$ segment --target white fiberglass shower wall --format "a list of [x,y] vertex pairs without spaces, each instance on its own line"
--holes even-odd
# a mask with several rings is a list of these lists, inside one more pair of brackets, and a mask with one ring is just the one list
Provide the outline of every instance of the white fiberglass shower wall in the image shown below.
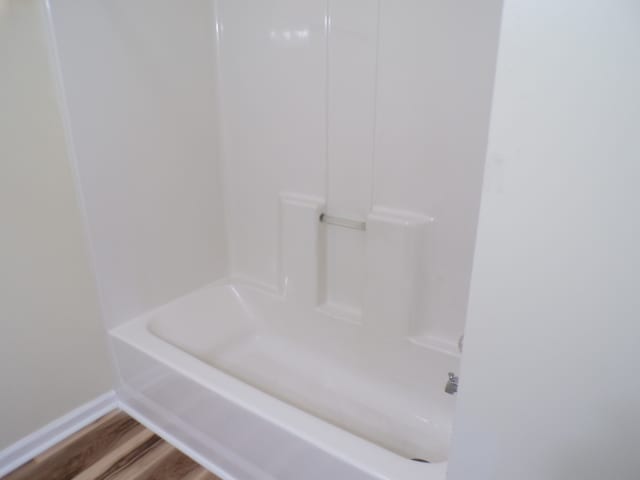
[[[396,318],[391,322],[421,340],[453,351],[464,326],[466,298],[478,206],[489,110],[497,20],[496,7],[438,2],[353,0],[341,1],[218,2],[219,59],[226,204],[231,273],[275,288],[280,283],[278,200],[283,192],[317,198],[326,214],[363,221],[371,214],[421,217],[427,225],[415,259],[410,259],[424,276],[415,296],[405,292],[416,304],[413,318]],[[366,278],[365,235],[350,229],[327,227],[321,242],[319,301],[344,316],[362,316]],[[402,261],[406,248],[387,250],[383,255]],[[385,303],[394,302],[386,288]],[[390,284],[399,279],[385,278]]]
[[78,175],[107,325],[120,378],[119,395],[132,412],[227,478],[299,478],[303,467],[306,478],[443,478],[455,398],[443,392],[449,371],[457,372],[459,339],[463,330],[486,142],[501,2],[390,0],[191,0],[187,1],[51,0],[49,4]]

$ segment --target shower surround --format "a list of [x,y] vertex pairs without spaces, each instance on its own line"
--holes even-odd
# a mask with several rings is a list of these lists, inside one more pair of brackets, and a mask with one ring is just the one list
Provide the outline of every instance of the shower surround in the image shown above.
[[119,380],[118,394],[130,413],[178,445],[221,476],[230,479],[443,479],[456,398],[443,392],[448,372],[458,372],[458,340],[463,330],[484,159],[501,2],[444,2],[417,0],[190,0],[183,2],[140,0],[50,0],[47,4],[68,129],[106,323]]

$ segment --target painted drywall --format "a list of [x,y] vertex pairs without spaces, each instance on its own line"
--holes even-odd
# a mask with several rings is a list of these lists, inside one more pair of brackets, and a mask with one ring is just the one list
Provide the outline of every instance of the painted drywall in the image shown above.
[[67,103],[81,190],[84,198],[99,285],[107,326],[111,327],[226,275],[226,252],[220,176],[217,159],[218,148],[215,100],[214,37],[213,7],[209,0],[178,2],[167,0],[145,0],[133,2],[126,0],[58,0],[50,2],[52,22]]
[[55,85],[49,63],[42,6],[39,0],[2,0],[0,4],[0,170],[0,217],[2,221],[0,246],[0,450],[62,415],[111,389],[112,382],[103,331],[100,325],[98,304],[60,115],[56,98]]
[[634,480],[640,477],[640,384],[635,371],[640,349],[640,297],[638,288],[640,221],[640,3],[634,0],[597,1],[543,0],[535,2],[505,1],[490,138],[475,258],[459,400],[449,475],[449,480],[603,480]]

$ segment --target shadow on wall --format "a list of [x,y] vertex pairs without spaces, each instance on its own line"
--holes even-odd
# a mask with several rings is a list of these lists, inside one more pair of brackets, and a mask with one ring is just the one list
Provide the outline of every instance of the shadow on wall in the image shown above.
[[[578,426],[572,423],[558,425],[558,435],[564,437],[566,441],[555,443],[561,443],[566,447],[557,451],[557,455],[539,463],[536,469],[541,472],[539,478],[553,480],[586,479],[637,480],[640,476],[640,413],[637,406],[621,402],[616,405],[602,403],[598,405],[589,404],[577,405],[576,408],[584,411],[580,416],[590,416],[595,420],[588,424]],[[618,379],[608,379],[602,388],[616,388]],[[627,396],[621,390],[621,398]]]

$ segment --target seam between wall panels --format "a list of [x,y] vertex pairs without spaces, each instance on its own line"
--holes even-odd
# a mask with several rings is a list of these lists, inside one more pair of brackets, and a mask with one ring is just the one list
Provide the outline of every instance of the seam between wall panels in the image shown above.
[[330,180],[330,107],[330,46],[331,24],[331,0],[326,0],[325,11],[325,87],[325,172],[325,211],[329,211],[330,204],[330,200],[329,196],[330,188],[329,184]]
[[223,105],[221,63],[221,57],[222,25],[220,17],[220,13],[219,0],[211,0],[212,7],[213,37],[214,45],[213,54],[214,78],[215,82],[214,89],[214,100],[216,104],[214,107],[217,131],[216,146],[218,170],[220,178],[221,198],[224,230],[226,262],[226,274],[228,278],[234,274],[234,256],[232,252],[233,246],[231,239],[231,231],[229,217],[229,212],[227,206],[229,200],[227,170],[227,157],[225,148],[224,135]]
[[377,0],[376,36],[375,53],[375,57],[373,99],[373,118],[371,146],[371,176],[369,212],[373,211],[375,197],[376,175],[376,143],[378,123],[379,72],[380,43],[381,29],[381,6],[382,0]]

